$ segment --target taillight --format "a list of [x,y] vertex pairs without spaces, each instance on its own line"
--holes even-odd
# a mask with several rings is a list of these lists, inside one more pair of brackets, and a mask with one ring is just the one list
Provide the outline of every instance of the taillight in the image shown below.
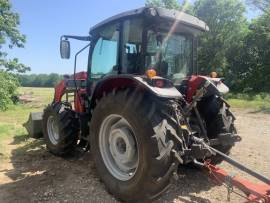
[[153,81],[155,87],[163,88],[165,85],[165,81],[160,79],[157,79]]
[[156,76],[157,76],[157,74],[155,70],[153,69],[148,69],[146,72],[146,76],[150,79],[151,79]]

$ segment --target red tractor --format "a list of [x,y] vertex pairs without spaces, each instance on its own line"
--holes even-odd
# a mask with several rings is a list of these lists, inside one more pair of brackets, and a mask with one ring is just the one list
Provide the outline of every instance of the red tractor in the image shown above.
[[[75,59],[74,75],[65,77],[55,88],[54,100],[44,109],[42,119],[36,119],[36,123],[42,122],[43,134],[48,150],[56,155],[64,155],[76,147],[80,146],[92,152],[98,173],[109,191],[121,200],[128,201],[151,200],[159,196],[170,184],[171,177],[175,177],[178,168],[182,165],[210,158],[214,164],[222,161],[222,156],[218,155],[214,156],[207,146],[217,149],[225,154],[229,154],[230,150],[236,141],[240,139],[236,132],[234,124],[235,118],[229,109],[229,105],[221,96],[229,90],[219,78],[197,75],[197,35],[208,30],[208,26],[202,21],[195,17],[178,11],[161,8],[144,7],[119,14],[103,21],[90,29],[89,35],[84,37],[66,35],[62,36],[60,45],[61,57],[66,59],[70,57],[70,44],[68,39],[84,40],[89,43],[76,54]],[[87,72],[76,73],[76,56],[86,49],[89,49],[88,66]],[[31,136],[39,134],[38,125],[27,124]]]

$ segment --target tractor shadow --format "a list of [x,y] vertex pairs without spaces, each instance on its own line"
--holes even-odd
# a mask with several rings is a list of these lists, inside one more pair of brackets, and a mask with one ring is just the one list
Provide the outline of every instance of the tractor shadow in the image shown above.
[[210,181],[206,171],[202,170],[202,169],[195,166],[189,165],[187,166],[180,166],[178,171],[179,179],[175,182],[173,184],[171,188],[163,195],[162,196],[157,202],[175,202],[175,199],[182,201],[180,202],[189,203],[208,203],[212,202],[208,199],[200,196],[197,194],[204,191],[209,191],[211,188],[216,186],[215,184]]
[[[63,157],[57,157],[48,152],[44,144],[44,140],[35,140],[24,137],[19,139],[15,137],[11,144],[19,147],[13,147],[10,158],[10,163],[12,166],[0,171],[0,178],[2,173],[5,176],[9,178],[9,181],[2,183],[0,179],[0,194],[5,195],[2,197],[7,202],[75,202],[119,202],[113,196],[106,192],[104,184],[100,182],[98,175],[95,168],[91,154],[88,152],[86,153],[76,150],[67,156]],[[215,185],[208,181],[203,171],[193,167],[182,167],[179,172],[180,176],[179,180],[175,182],[171,188],[165,193],[155,202],[173,202],[177,199],[183,202],[210,202],[210,200],[195,195],[202,191],[208,191]],[[19,144],[28,139],[25,144]]]
[[48,152],[42,139],[36,140],[20,135],[21,137],[15,135],[9,144],[11,149],[10,155],[8,160],[0,161],[0,200],[6,200],[3,202],[20,202],[24,203],[33,202],[83,202],[84,200],[87,202],[100,202],[100,197],[93,194],[101,194],[101,197],[104,198],[104,202],[117,202],[114,198],[106,192],[102,182],[101,184],[94,168],[92,158],[90,153],[83,153],[77,150],[64,157],[57,157]]
[[17,145],[27,141],[29,138],[30,137],[26,134],[22,134],[24,135],[16,135],[13,137],[13,141],[9,144],[12,145]]

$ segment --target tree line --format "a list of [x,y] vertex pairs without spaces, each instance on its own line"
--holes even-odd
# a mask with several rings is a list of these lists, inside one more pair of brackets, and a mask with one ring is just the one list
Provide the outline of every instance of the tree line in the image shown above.
[[63,75],[61,75],[54,73],[50,73],[52,74],[23,74],[17,75],[18,80],[21,86],[26,87],[55,87],[55,86],[59,81],[63,79]]

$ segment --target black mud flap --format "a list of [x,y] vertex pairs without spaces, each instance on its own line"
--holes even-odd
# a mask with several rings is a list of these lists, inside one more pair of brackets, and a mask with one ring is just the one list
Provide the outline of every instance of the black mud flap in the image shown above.
[[26,129],[27,130],[30,137],[38,139],[39,138],[43,137],[42,126],[42,122],[43,112],[31,112],[29,116],[28,121],[23,124],[23,125]]

